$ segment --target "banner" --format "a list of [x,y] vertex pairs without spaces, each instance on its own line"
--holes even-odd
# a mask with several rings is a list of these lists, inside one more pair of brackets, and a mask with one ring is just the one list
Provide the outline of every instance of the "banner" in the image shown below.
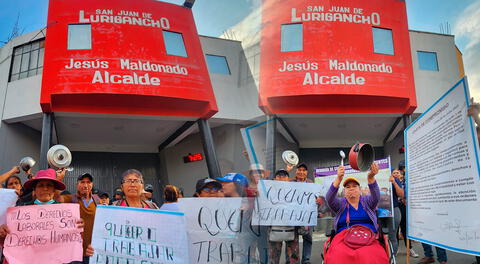
[[10,232],[5,239],[4,246],[4,254],[8,263],[21,264],[68,263],[74,261],[82,261],[83,252],[81,231],[77,227],[77,221],[80,217],[78,204],[52,204],[48,205],[37,205],[13,207],[9,208],[7,212],[7,225],[10,230]]
[[312,183],[293,182],[262,180],[259,186],[259,195],[257,198],[253,215],[253,223],[263,226],[317,226],[318,206],[317,208],[316,198],[322,195],[320,185]]
[[157,263],[189,263],[188,246],[184,214],[179,212],[173,212],[148,209],[98,205],[96,212],[92,240],[92,246],[95,251],[94,255],[90,259],[90,263],[95,264],[118,263],[144,264]]
[[11,207],[15,206],[18,196],[15,191],[16,190],[10,189],[0,189],[0,225],[2,225],[6,223],[6,216],[7,210],[10,206]]
[[480,181],[479,177],[480,173],[479,152],[477,136],[472,118],[467,116],[467,110],[469,106],[469,96],[467,83],[465,77],[455,85],[409,126],[404,133],[405,137],[407,178],[407,192],[408,196],[407,211],[408,238],[447,249],[473,255],[480,255]]
[[[373,161],[379,165],[379,172],[375,177],[380,189],[380,201],[378,207],[378,211],[379,217],[393,217],[392,186],[389,180],[391,174],[390,157]],[[315,183],[320,184],[323,198],[337,175],[338,166],[316,168],[314,173],[315,177]],[[368,187],[367,178],[367,172],[363,172],[355,170],[349,165],[345,165],[345,175],[344,179],[351,176],[356,177],[360,182],[362,191],[362,195],[369,195],[370,191]],[[340,185],[338,193],[339,196],[344,197],[343,192],[343,186]]]
[[266,228],[252,225],[251,217],[253,208],[254,198],[183,198],[179,200],[179,209],[185,213],[190,244],[190,249],[191,263],[236,263],[240,264],[247,263],[260,263],[261,257],[265,262],[268,252],[268,243],[266,239]]

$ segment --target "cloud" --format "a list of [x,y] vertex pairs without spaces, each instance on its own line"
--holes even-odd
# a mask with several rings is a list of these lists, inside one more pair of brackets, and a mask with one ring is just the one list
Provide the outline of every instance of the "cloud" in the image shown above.
[[454,26],[454,34],[460,38],[465,38],[466,42],[465,50],[463,51],[463,57],[465,69],[465,72],[468,78],[471,95],[475,98],[475,101],[480,101],[480,1],[475,1],[475,2],[466,7],[459,17]]

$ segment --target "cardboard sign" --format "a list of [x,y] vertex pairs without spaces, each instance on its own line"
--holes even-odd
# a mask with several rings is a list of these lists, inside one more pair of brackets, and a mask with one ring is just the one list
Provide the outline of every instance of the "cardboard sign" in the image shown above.
[[189,256],[187,238],[184,215],[183,213],[148,209],[125,207],[109,206],[98,206],[95,217],[92,240],[92,246],[95,251],[94,255],[90,259],[90,263],[95,264],[118,263],[140,263],[144,264],[157,263],[189,263]]
[[16,200],[17,202],[18,197],[14,189],[0,189],[0,225],[2,225],[6,223],[6,217],[7,209],[10,207],[15,206]]
[[265,263],[265,261],[260,262],[260,257],[265,259],[268,252],[268,244],[266,238],[266,231],[264,227],[256,226],[252,225],[253,198],[184,198],[179,200],[179,207],[186,215],[190,247],[191,263],[212,263],[216,264],[227,263]]
[[77,222],[80,217],[79,208],[79,204],[52,204],[48,205],[37,205],[14,207],[9,208],[7,212],[7,225],[10,231],[5,240],[4,245],[4,255],[9,263],[21,264],[68,263],[74,261],[81,261],[83,253],[81,230],[77,228]]
[[313,183],[291,182],[276,181],[266,180],[262,180],[259,187],[259,193],[253,215],[253,223],[263,226],[313,226],[317,225],[317,218],[318,210],[316,202],[316,198],[321,195],[321,186]]

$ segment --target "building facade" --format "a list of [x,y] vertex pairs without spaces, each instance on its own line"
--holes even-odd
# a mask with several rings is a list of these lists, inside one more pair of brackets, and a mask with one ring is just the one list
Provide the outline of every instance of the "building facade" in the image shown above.
[[[154,185],[158,199],[162,185],[173,184],[183,187],[188,197],[193,193],[196,180],[210,175],[205,144],[205,132],[196,120],[208,120],[220,174],[245,171],[249,165],[240,129],[265,121],[268,116],[278,118],[275,134],[277,168],[282,167],[280,153],[287,149],[295,150],[309,166],[311,175],[314,168],[338,164],[338,149],[347,149],[357,141],[368,142],[375,146],[377,157],[391,156],[393,166],[402,159],[403,125],[418,116],[464,75],[461,54],[455,44],[454,36],[408,30],[404,1],[390,0],[372,0],[358,6],[332,6],[329,1],[310,1],[307,7],[288,0],[278,8],[269,8],[279,1],[270,0],[263,2],[265,6],[228,31],[236,33],[216,37],[198,36],[190,8],[149,0],[136,1],[134,8],[126,0],[94,1],[60,1],[50,0],[47,28],[25,34],[14,39],[0,49],[0,98],[1,110],[0,138],[4,144],[0,156],[0,169],[7,171],[26,155],[41,160],[42,134],[45,140],[45,116],[49,115],[52,120],[50,144],[65,144],[73,153],[73,171],[67,175],[66,182],[71,190],[79,173],[92,172],[97,188],[110,192],[120,184],[120,175],[125,169],[138,168],[145,174],[146,182]],[[257,20],[259,25],[245,29],[245,23]]]

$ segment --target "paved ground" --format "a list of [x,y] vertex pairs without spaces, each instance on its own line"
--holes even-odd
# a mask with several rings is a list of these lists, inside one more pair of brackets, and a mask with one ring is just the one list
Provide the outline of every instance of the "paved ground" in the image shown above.
[[[323,244],[325,240],[325,235],[315,232],[313,237],[312,260],[311,264],[321,263],[321,252]],[[461,254],[450,251],[447,251],[448,263],[453,264],[471,264],[475,262],[475,257],[468,255]],[[399,252],[397,256],[397,263],[401,264],[406,263],[406,249],[403,240],[401,240],[400,245]],[[421,256],[418,258],[410,258],[410,264],[416,264],[423,256],[423,250],[421,244],[413,241],[413,249]],[[282,256],[282,263],[284,263],[285,258]],[[300,249],[301,251],[301,244]]]

